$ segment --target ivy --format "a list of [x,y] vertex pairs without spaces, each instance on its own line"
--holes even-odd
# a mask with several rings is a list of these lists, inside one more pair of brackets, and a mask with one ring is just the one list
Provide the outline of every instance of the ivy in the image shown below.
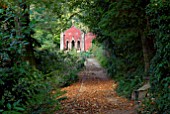
[[169,37],[170,39],[169,33],[169,29],[170,23],[169,25],[170,17],[169,7],[170,2],[168,1],[152,1],[149,5],[146,10],[147,14],[149,17],[150,25],[151,23],[150,34],[153,38],[154,36],[155,43],[156,53],[153,59],[152,58],[152,63],[150,69],[151,81],[151,99],[153,98],[155,99],[153,104],[147,105],[148,106],[146,110],[144,111],[148,111],[151,113],[169,113],[170,111],[170,105],[169,103],[170,99],[169,97],[170,91],[169,87],[170,83],[170,77],[169,79],[170,73],[170,65],[169,63],[170,59],[169,49],[170,51],[170,46]]

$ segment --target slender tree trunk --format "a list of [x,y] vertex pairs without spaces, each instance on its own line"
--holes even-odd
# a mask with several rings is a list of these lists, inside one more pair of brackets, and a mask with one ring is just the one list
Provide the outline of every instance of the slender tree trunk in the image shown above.
[[[32,66],[36,66],[35,58],[34,53],[33,44],[32,46],[33,41],[31,35],[31,31],[33,31],[28,29],[30,29],[29,25],[30,21],[29,9],[30,11],[29,6],[26,2],[26,0],[23,0],[23,1],[20,5],[24,13],[24,15],[22,15],[21,26],[24,27],[25,27],[24,33],[23,33],[25,37],[26,41],[27,39],[28,45],[25,46],[26,54],[25,58],[24,59],[29,62]],[[28,32],[25,32],[26,31]]]
[[149,53],[147,42],[146,36],[145,35],[143,31],[140,32],[141,37],[142,47],[143,52],[143,56],[145,68],[145,73],[147,73],[149,69],[150,66]]

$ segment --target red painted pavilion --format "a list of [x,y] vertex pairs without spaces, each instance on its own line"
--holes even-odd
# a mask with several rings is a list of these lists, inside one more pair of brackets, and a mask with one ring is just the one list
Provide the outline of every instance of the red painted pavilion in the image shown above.
[[87,51],[91,48],[92,44],[92,40],[96,37],[93,33],[90,32],[86,34],[79,29],[74,26],[73,26],[67,30],[66,31],[61,33],[60,36],[60,50],[68,50],[75,49],[79,51]]

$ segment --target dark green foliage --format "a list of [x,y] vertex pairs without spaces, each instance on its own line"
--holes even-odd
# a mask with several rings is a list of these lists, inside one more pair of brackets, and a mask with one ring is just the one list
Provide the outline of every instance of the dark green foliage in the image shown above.
[[[49,112],[45,109],[50,109],[54,109],[55,104],[58,108],[58,101],[53,98],[54,95],[50,95],[50,91],[52,90],[52,86],[47,82],[43,79],[45,78],[43,74],[39,71],[32,67],[27,62],[23,61],[25,52],[25,48],[24,47],[29,43],[25,38],[18,35],[16,33],[17,30],[15,24],[15,19],[17,16],[13,8],[13,7],[8,6],[7,10],[1,7],[0,10],[1,27],[0,40],[0,99],[0,113],[6,114],[9,113],[19,114],[22,113],[30,113],[34,112],[38,113],[43,112]],[[29,31],[30,29],[26,30]]]
[[127,74],[122,74],[118,75],[115,79],[117,79],[115,80],[119,82],[119,87],[118,85],[117,91],[120,95],[124,96],[130,99],[131,97],[131,95],[133,91],[138,89],[138,88],[142,86],[143,80],[143,70],[140,70],[144,68],[141,68],[140,67],[138,68],[134,71],[133,72],[131,71],[127,72]]
[[150,90],[151,95],[149,100],[153,99],[154,97],[153,104],[149,103],[146,102],[145,105],[147,106],[145,110],[150,112],[150,114],[153,113],[162,113],[166,114],[170,113],[170,67],[170,52],[169,54],[170,46],[170,30],[169,32],[170,24],[170,1],[164,1],[166,2],[160,1],[154,1],[150,3],[150,4],[147,8],[147,12],[151,26],[150,31],[150,35],[154,38],[155,42],[156,53],[152,61],[151,68],[150,67],[151,83],[151,92]]
[[36,52],[36,56],[38,64],[38,69],[42,71],[46,76],[46,79],[52,79],[54,81],[55,85],[56,86],[60,87],[67,86],[78,80],[77,72],[81,69],[83,68],[84,61],[81,56],[80,56],[74,52],[71,52],[67,53],[61,52],[55,49],[51,49],[51,51],[47,50],[38,51]]
[[[76,72],[81,68],[82,60],[78,60],[78,56],[74,56],[70,54],[65,54],[56,50],[48,49],[41,51],[35,51],[35,48],[31,53],[27,53],[27,48],[28,44],[32,44],[32,46],[35,46],[31,37],[27,37],[34,33],[32,33],[32,29],[30,27],[20,26],[16,26],[19,24],[33,26],[35,23],[31,21],[27,21],[25,24],[22,20],[19,23],[16,19],[18,18],[18,13],[16,12],[16,8],[21,8],[17,5],[10,7],[10,5],[6,7],[8,8],[0,7],[0,67],[0,113],[7,114],[11,113],[16,114],[21,114],[25,113],[27,114],[54,113],[54,111],[60,108],[59,102],[62,98],[58,100],[56,98],[64,93],[58,89],[58,86],[65,86],[70,84],[76,81],[77,77]],[[37,67],[36,67],[28,61],[28,57],[32,57],[28,54],[36,55],[36,59]],[[22,14],[29,12],[26,11]]]
[[[6,114],[11,113],[17,114],[24,113],[52,113],[59,108],[59,100],[65,99],[63,98],[56,100],[56,97],[64,94],[55,87],[60,87],[67,86],[74,82],[78,79],[76,74],[83,66],[84,60],[90,54],[86,53],[82,53],[80,57],[74,50],[70,53],[64,53],[55,49],[59,46],[59,35],[61,28],[66,28],[71,25],[70,19],[77,19],[87,25],[91,31],[95,33],[97,37],[93,46],[92,53],[98,58],[101,63],[107,70],[109,75],[116,80],[119,84],[117,89],[118,93],[127,97],[130,98],[131,92],[142,86],[144,76],[150,76],[151,89],[150,90],[150,97],[146,99],[141,111],[141,113],[163,113],[167,114],[170,113],[170,96],[169,98],[170,90],[170,41],[169,33],[170,23],[170,2],[167,0],[140,0],[136,1],[130,0],[117,1],[109,0],[96,0],[92,1],[86,0],[79,1],[71,0],[64,4],[65,1],[59,0],[55,2],[52,0],[32,2],[31,10],[28,8],[30,1],[24,2],[19,6],[12,0],[5,5],[4,1],[0,1],[0,99],[0,113]],[[35,43],[39,45],[38,40],[42,46],[40,49],[35,49]],[[150,64],[149,72],[145,64]],[[34,34],[33,29],[35,30],[36,34]],[[36,64],[31,64],[36,61]],[[33,36],[36,40],[31,38]]]
[[[28,113],[37,112],[42,112],[49,111],[49,108],[52,112],[52,110],[57,103],[59,101],[55,100],[54,99],[54,95],[50,95],[50,93],[49,93],[53,88],[51,85],[51,83],[46,81],[44,76],[40,71],[32,69],[32,68],[25,64],[21,65],[21,64],[17,66],[12,67],[10,73],[3,70],[3,72],[1,71],[2,76],[1,79],[2,82],[1,87],[2,87],[1,90],[5,90],[2,93],[1,105],[1,109],[6,110],[18,110],[14,107],[11,109],[8,108],[8,104],[12,105],[13,104],[19,100],[20,105],[23,110],[20,111],[24,112],[23,111]],[[7,74],[6,76],[3,74]],[[13,74],[11,75],[8,74]]]
[[169,97],[170,91],[170,63],[170,57],[169,53],[170,47],[169,39],[170,41],[169,30],[170,27],[169,22],[170,22],[169,13],[170,2],[167,0],[140,0],[136,1],[128,0],[119,1],[107,0],[97,0],[89,2],[85,0],[86,1],[82,1],[81,5],[75,5],[81,2],[77,1],[72,4],[82,9],[83,15],[79,15],[81,21],[85,23],[97,36],[96,40],[95,45],[92,50],[94,54],[99,60],[103,66],[107,69],[109,74],[115,79],[119,82],[118,92],[125,95],[129,97],[132,90],[137,88],[142,85],[143,78],[150,76],[150,80],[151,86],[150,96],[153,101],[150,101],[151,99],[147,99],[147,105],[145,102],[145,113],[170,113],[169,108],[170,110],[170,101]]
[[[96,1],[92,6],[96,8],[95,12],[91,16],[93,17],[86,17],[89,18],[97,18],[98,21],[95,21],[90,27],[98,36],[96,40],[97,40],[98,43],[96,49],[93,49],[95,54],[104,67],[108,70],[108,74],[119,82],[118,92],[122,95],[129,97],[131,92],[142,84],[143,77],[145,76],[144,71],[144,64],[142,48],[141,37],[141,31],[142,31],[144,35],[144,32],[146,25],[142,23],[146,23],[145,12],[144,7],[148,4],[147,2],[137,1],[124,0],[124,1],[107,1],[101,3],[100,5],[101,1]],[[97,25],[98,26],[93,26],[93,24]],[[124,84],[127,88],[125,89]],[[104,5],[105,7],[102,6]]]
[[[128,61],[125,61],[125,59],[123,59],[123,55],[121,58],[118,56],[113,55],[108,52],[102,45],[97,45],[93,46],[93,50],[92,51],[94,55],[95,55],[102,65],[102,66],[106,68],[109,75],[115,80],[119,83],[119,85],[117,89],[117,92],[121,95],[126,96],[124,97],[130,98],[131,96],[132,91],[135,90],[142,85],[143,79],[143,67],[140,62],[141,62],[140,60],[135,62],[134,59],[135,58],[140,57],[132,54],[131,56],[132,58],[129,57],[129,59],[127,58]],[[126,86],[126,87],[124,86],[125,84]],[[138,64],[139,63],[141,64]]]

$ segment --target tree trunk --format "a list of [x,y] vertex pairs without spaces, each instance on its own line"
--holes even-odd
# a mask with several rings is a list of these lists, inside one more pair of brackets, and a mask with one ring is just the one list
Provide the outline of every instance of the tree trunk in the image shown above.
[[[30,10],[29,6],[26,2],[26,0],[22,0],[24,1],[21,3],[20,2],[20,6],[24,13],[24,15],[22,15],[21,26],[24,27],[25,27],[25,29],[23,33],[25,37],[25,38],[28,43],[25,47],[26,52],[26,56],[25,56],[24,60],[28,61],[32,66],[36,66],[35,58],[34,53],[33,44],[32,46],[33,41],[31,35],[32,30],[31,30],[29,26],[30,20],[29,10]],[[25,32],[26,31],[28,32]]]
[[149,53],[147,42],[146,37],[143,31],[142,30],[140,34],[141,36],[142,48],[143,52],[143,56],[145,68],[145,73],[147,74],[148,71],[150,66]]

